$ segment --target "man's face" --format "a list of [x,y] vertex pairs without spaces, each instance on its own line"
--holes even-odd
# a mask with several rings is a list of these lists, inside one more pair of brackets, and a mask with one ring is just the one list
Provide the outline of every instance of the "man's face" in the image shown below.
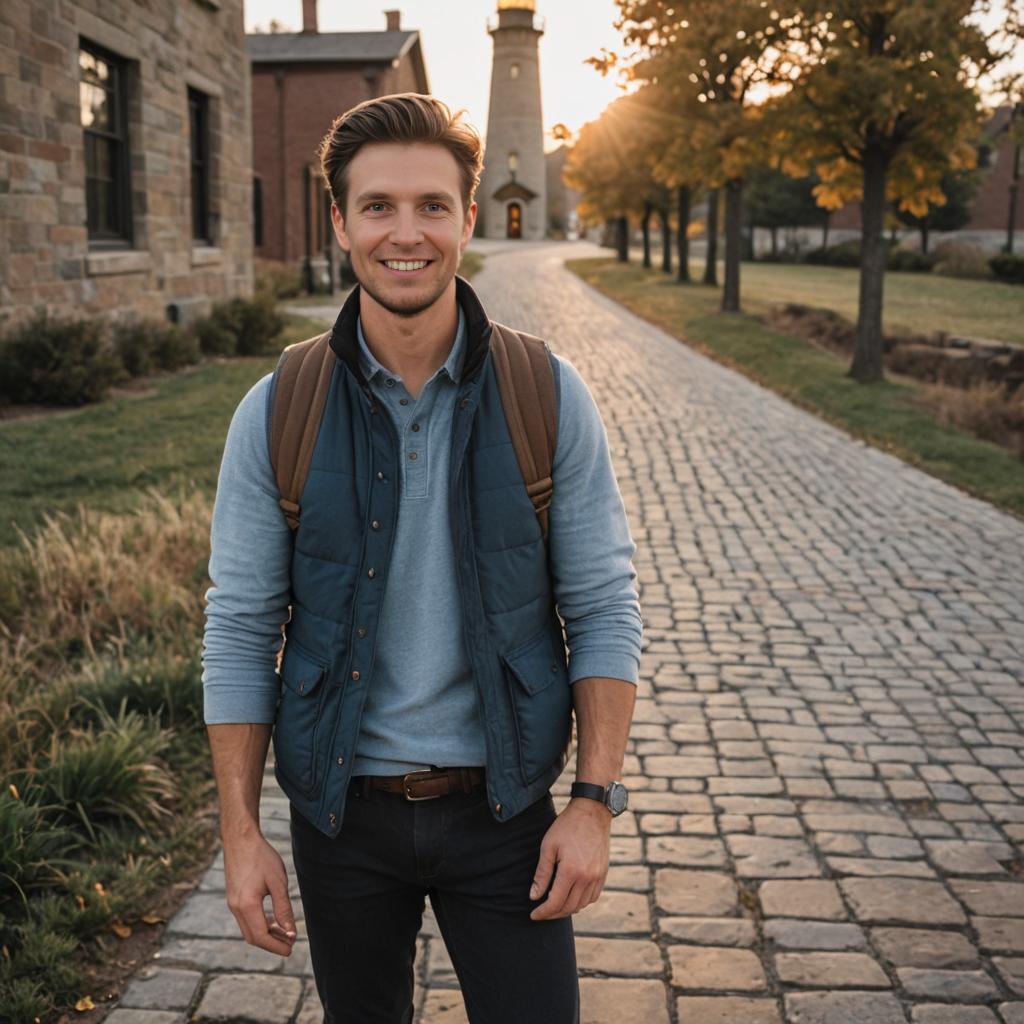
[[348,166],[347,210],[342,212],[332,203],[332,220],[340,246],[350,254],[354,274],[365,293],[391,313],[409,318],[430,307],[444,292],[457,270],[460,256],[472,235],[477,206],[474,202],[463,215],[460,172],[454,157],[445,147],[435,144],[372,143],[363,146]]

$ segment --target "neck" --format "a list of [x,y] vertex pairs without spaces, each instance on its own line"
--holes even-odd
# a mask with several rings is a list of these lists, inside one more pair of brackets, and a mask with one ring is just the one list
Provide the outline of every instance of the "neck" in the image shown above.
[[455,281],[454,276],[446,289],[431,306],[412,317],[402,317],[390,312],[378,303],[362,288],[359,294],[360,312],[363,334],[369,349],[381,365],[401,377],[410,393],[416,398],[421,387],[445,361],[451,350],[458,324]]

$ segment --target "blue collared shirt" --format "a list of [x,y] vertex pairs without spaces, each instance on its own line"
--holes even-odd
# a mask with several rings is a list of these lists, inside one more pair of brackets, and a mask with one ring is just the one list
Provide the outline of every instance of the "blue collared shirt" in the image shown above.
[[[373,687],[367,692],[353,774],[397,774],[430,765],[484,765],[485,753],[456,580],[447,494],[452,417],[465,350],[465,318],[460,307],[457,331],[447,358],[413,400],[400,377],[379,362],[367,346],[360,321],[357,326],[361,367],[375,395],[392,419],[398,439],[402,472],[399,510],[377,644]],[[290,532],[281,514],[265,436],[269,374],[244,397],[232,419],[223,456],[213,519],[203,678],[206,722],[272,722],[280,683],[273,668],[289,601]],[[593,675],[638,681],[641,623],[632,558],[635,551],[612,468],[604,428],[590,392],[573,366],[556,355],[560,395],[553,498],[549,513],[549,553],[556,604],[566,627],[571,682]]]

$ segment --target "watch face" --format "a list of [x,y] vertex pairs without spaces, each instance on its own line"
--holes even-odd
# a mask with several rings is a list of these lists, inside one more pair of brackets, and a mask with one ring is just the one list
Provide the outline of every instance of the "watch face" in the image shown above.
[[612,782],[609,787],[608,798],[607,802],[610,809],[614,815],[618,815],[626,809],[628,802],[628,792],[625,786],[619,782]]

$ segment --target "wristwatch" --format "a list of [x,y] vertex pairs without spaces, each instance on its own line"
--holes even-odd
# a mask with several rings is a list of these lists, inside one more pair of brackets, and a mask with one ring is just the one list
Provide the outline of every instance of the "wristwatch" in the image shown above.
[[628,790],[620,781],[613,781],[606,787],[590,783],[574,782],[570,789],[570,797],[582,797],[595,800],[604,803],[613,816],[620,815],[628,806]]

